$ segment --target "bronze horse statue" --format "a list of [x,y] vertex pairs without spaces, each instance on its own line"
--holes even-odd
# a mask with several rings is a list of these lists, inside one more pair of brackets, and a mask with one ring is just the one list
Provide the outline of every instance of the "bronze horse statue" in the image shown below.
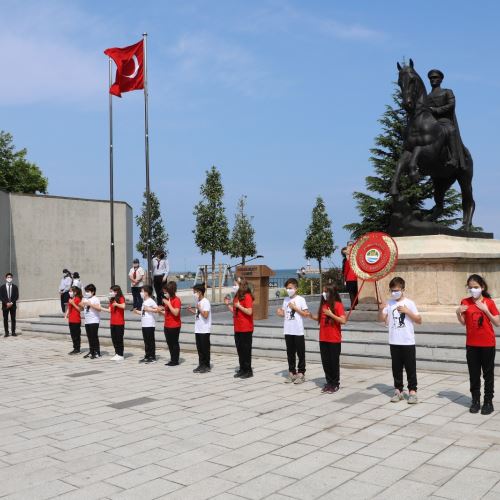
[[392,182],[390,193],[396,199],[399,195],[399,181],[403,172],[407,171],[412,181],[418,182],[419,174],[424,176],[429,175],[433,183],[435,205],[425,220],[434,222],[443,213],[445,193],[457,180],[460,186],[462,198],[463,222],[461,230],[471,230],[475,204],[472,191],[473,163],[469,150],[460,142],[461,154],[463,164],[455,165],[450,164],[450,153],[447,146],[447,132],[445,127],[435,118],[427,104],[427,93],[426,88],[419,74],[415,71],[413,62],[410,58],[409,65],[396,64],[399,72],[398,84],[401,90],[403,107],[406,112],[408,121],[404,139],[404,150],[398,162]]

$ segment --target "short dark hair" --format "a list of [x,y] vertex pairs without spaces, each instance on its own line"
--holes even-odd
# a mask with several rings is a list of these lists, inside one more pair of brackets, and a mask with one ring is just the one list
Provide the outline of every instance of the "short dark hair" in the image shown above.
[[285,288],[289,286],[287,285],[294,285],[297,289],[298,287],[298,283],[297,279],[293,278],[289,278],[285,283]]
[[135,258],[133,261],[133,263],[135,263],[139,264],[139,259]]
[[206,289],[205,284],[203,283],[199,284],[197,284],[193,286],[193,290],[196,291],[200,292],[203,295],[205,295]]
[[395,277],[393,278],[392,278],[389,284],[389,288],[392,288],[400,285],[401,289],[405,289],[405,281],[403,278],[399,277]]
[[94,284],[88,284],[84,289],[85,291],[90,292],[94,294],[96,293],[96,288]]
[[168,282],[163,284],[162,289],[166,291],[170,296],[171,297],[175,296],[177,289],[177,285],[175,281],[170,281]]
[[142,288],[142,290],[148,294],[151,297],[153,293],[153,287],[150,285],[144,285]]
[[6,273],[5,277],[7,278],[8,277],[13,277],[13,274],[11,272],[7,272],[9,273]]
[[74,272],[73,274],[73,278],[79,279],[80,277],[80,276],[78,272]]

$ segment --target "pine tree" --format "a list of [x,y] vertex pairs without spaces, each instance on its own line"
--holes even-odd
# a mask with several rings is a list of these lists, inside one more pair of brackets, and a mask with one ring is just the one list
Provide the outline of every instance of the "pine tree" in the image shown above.
[[[404,132],[407,122],[405,113],[402,107],[402,98],[400,90],[398,86],[392,96],[395,105],[387,105],[386,110],[378,122],[382,125],[382,131],[375,139],[375,147],[370,150],[372,155],[369,160],[374,167],[375,175],[366,177],[366,189],[374,195],[363,192],[354,192],[353,195],[362,221],[343,226],[356,238],[367,232],[376,231],[386,231],[389,226],[392,212],[392,198],[389,194],[392,180],[398,160],[403,152]],[[406,174],[400,178],[400,191],[402,196],[407,199],[410,206],[423,211],[424,201],[433,197],[433,186],[430,177],[414,184]],[[461,211],[461,198],[459,193],[453,188],[446,193],[444,211],[437,222],[449,227],[457,223],[459,219],[458,215]]]
[[212,301],[215,301],[215,257],[217,252],[227,253],[229,249],[229,230],[223,202],[224,189],[221,180],[221,174],[214,165],[210,170],[206,172],[206,178],[205,183],[200,186],[200,193],[202,198],[199,203],[195,206],[193,214],[196,216],[196,226],[193,232],[195,236],[195,242],[202,254],[207,253],[211,253],[212,275]]
[[306,238],[304,243],[305,257],[308,259],[314,259],[318,261],[320,280],[320,293],[322,290],[322,260],[331,256],[335,249],[331,225],[331,221],[328,216],[323,199],[319,195],[316,200],[316,204],[312,211],[312,219],[306,233]]
[[257,253],[256,245],[254,239],[255,231],[251,223],[252,217],[248,217],[245,212],[246,196],[244,195],[238,200],[236,216],[229,244],[230,255],[232,258],[241,257],[242,263],[244,265],[247,257],[256,255]]
[[[158,251],[162,250],[167,253],[166,247],[168,239],[168,234],[166,233],[160,210],[160,203],[155,193],[150,190],[150,219],[151,233],[150,250],[151,254]],[[144,201],[143,199],[141,214],[135,217],[136,223],[140,231],[139,240],[136,245],[137,252],[140,252],[143,258],[147,258],[147,239],[148,235],[147,226],[147,199],[146,192],[144,192]]]

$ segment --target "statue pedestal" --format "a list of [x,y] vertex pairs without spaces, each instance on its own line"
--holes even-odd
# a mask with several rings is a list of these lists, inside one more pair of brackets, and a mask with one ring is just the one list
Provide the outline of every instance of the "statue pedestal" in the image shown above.
[[[428,235],[424,236],[407,236],[394,238],[398,247],[399,256],[398,263],[394,271],[377,284],[381,301],[387,300],[390,280],[395,276],[400,276],[406,281],[406,294],[415,301],[425,322],[456,322],[455,310],[462,298],[468,296],[466,289],[466,279],[471,274],[480,274],[488,283],[489,291],[493,298],[500,298],[500,240],[458,237],[445,235]],[[350,318],[354,320],[375,320],[376,300],[375,287],[373,283],[365,283],[359,298],[359,305]]]

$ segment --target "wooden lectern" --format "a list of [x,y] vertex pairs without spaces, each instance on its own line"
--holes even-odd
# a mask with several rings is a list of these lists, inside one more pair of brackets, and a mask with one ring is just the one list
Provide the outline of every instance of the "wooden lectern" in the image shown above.
[[275,275],[274,271],[265,265],[242,265],[237,267],[236,268],[236,276],[239,277],[244,278],[248,281],[254,295],[253,312],[253,316],[255,320],[266,319],[268,318],[269,299],[269,277]]

